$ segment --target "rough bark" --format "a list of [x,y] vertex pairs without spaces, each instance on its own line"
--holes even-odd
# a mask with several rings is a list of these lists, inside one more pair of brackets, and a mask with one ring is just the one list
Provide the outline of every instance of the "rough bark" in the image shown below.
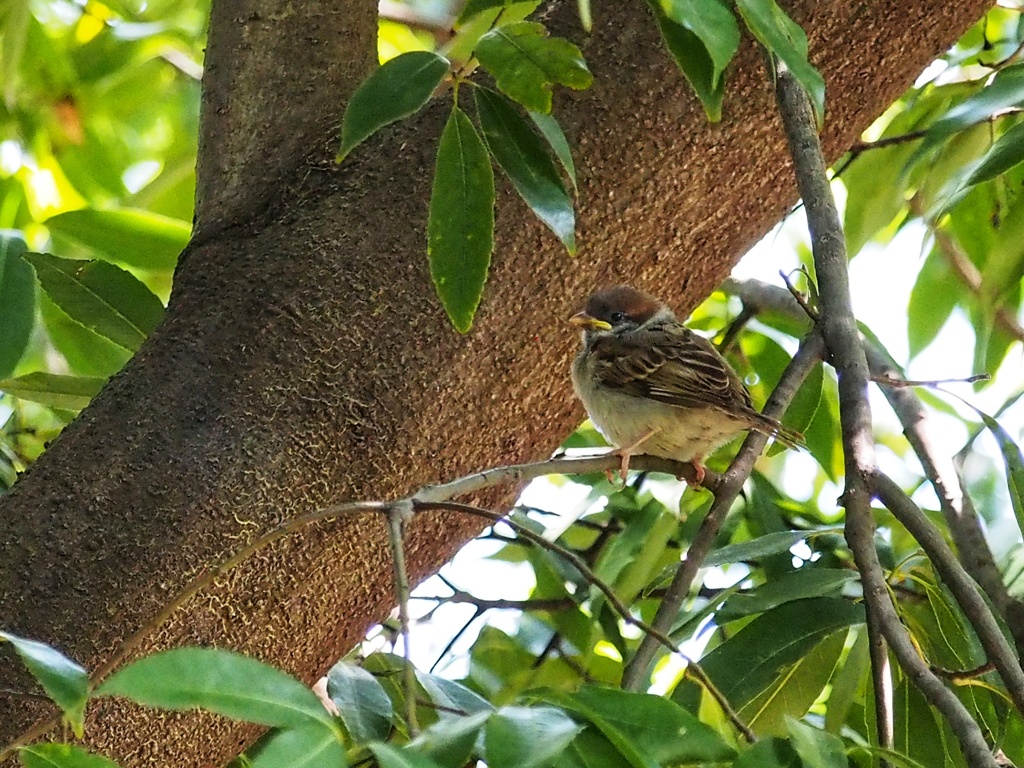
[[[723,124],[711,126],[663,50],[641,0],[598,7],[594,35],[581,41],[597,80],[592,91],[559,97],[559,113],[576,148],[580,177],[580,254],[572,260],[506,189],[500,194],[495,264],[477,325],[465,338],[451,332],[435,300],[423,258],[426,203],[444,104],[380,135],[335,168],[333,131],[347,97],[369,67],[375,33],[372,2],[214,1],[204,91],[196,238],[183,256],[166,320],[143,348],[0,505],[0,624],[13,632],[52,643],[91,666],[101,662],[196,573],[284,518],[339,500],[389,497],[481,467],[534,459],[549,453],[581,417],[565,373],[576,339],[564,321],[593,286],[627,280],[668,298],[682,311],[696,305],[796,199],[764,69],[749,43],[731,74]],[[242,566],[180,611],[147,642],[147,650],[190,643],[237,647],[312,681],[388,611],[393,601],[383,523],[371,518],[343,520],[289,539]],[[812,57],[829,81],[826,149],[833,158],[984,10],[988,2],[798,0],[791,11],[809,27]],[[168,716],[105,701],[90,716],[90,741],[127,765],[221,765],[255,734],[249,727],[192,715]],[[433,571],[480,525],[475,521],[440,515],[414,521],[409,561],[417,579]],[[39,714],[19,699],[0,699],[0,744],[15,736]],[[571,3],[560,3],[549,21],[578,38]],[[24,685],[7,657],[0,659],[0,688]]]

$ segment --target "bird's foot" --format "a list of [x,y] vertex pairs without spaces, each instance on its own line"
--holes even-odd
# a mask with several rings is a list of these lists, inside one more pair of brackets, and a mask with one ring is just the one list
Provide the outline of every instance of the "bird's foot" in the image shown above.
[[[658,428],[653,428],[645,433],[629,445],[621,447],[612,452],[612,455],[620,456],[620,475],[623,487],[625,487],[627,480],[627,475],[631,456],[637,452],[637,449],[650,439],[658,430]],[[606,475],[611,483],[613,482],[611,470],[607,470]]]
[[692,480],[687,478],[686,482],[691,489],[695,489],[702,488],[706,475],[706,470],[702,462],[702,457],[696,457],[689,462],[693,468],[695,477]]

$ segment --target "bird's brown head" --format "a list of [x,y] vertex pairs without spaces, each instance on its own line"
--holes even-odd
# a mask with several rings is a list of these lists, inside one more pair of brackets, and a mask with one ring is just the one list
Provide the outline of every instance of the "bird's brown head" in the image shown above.
[[599,290],[591,295],[584,310],[570,318],[570,322],[581,327],[586,331],[607,331],[622,330],[639,327],[661,313],[667,313],[668,309],[663,303],[648,294],[630,286],[621,285]]

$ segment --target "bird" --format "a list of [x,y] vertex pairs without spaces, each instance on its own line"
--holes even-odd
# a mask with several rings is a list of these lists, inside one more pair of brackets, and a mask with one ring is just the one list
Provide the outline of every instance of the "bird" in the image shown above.
[[631,456],[641,453],[691,463],[696,479],[689,484],[700,487],[705,479],[704,458],[740,433],[751,430],[767,434],[790,448],[802,444],[803,436],[755,409],[744,383],[712,344],[680,323],[667,304],[632,286],[621,285],[598,290],[589,297],[584,310],[572,316],[569,321],[582,329],[582,345],[571,368],[573,387],[593,423],[621,457],[620,472],[624,483]]

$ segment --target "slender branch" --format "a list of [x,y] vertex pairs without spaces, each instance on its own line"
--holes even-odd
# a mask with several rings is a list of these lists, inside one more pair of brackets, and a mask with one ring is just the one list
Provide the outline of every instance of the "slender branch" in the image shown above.
[[[670,630],[700,568],[713,545],[721,524],[750,474],[767,441],[767,436],[752,431],[748,436],[736,457],[723,475],[714,493],[714,501],[678,568],[652,623],[657,630],[664,633]],[[804,341],[783,374],[765,406],[764,413],[775,418],[780,417],[815,364],[820,361],[824,347],[819,335],[813,332]],[[639,690],[647,678],[648,669],[657,651],[657,643],[649,634],[643,640],[624,671],[622,686],[628,690]]]
[[880,375],[872,374],[870,380],[874,383],[887,387],[903,388],[924,387],[936,387],[947,384],[955,383],[970,384],[991,379],[991,374],[981,373],[962,378],[955,378],[924,380],[912,380],[896,378],[888,375]]
[[[980,585],[1010,629],[1020,654],[1024,654],[1024,604],[1009,594],[981,526],[980,520],[963,485],[959,469],[932,433],[932,422],[919,397],[910,389],[895,387],[881,387],[882,391],[903,427],[904,433],[920,461],[926,477],[934,488],[960,560],[971,577]],[[723,289],[761,311],[777,312],[797,321],[806,321],[800,308],[784,288],[757,281],[740,281],[729,279],[723,285]],[[899,369],[885,351],[867,340],[865,348],[873,380],[893,378],[900,375]]]
[[468,630],[471,625],[484,613],[483,609],[477,608],[474,612],[472,617],[467,621],[463,625],[451,638],[431,666],[429,672],[433,673],[437,667],[458,641]]
[[931,668],[934,673],[941,677],[955,682],[959,681],[975,679],[991,672],[995,670],[995,665],[990,661],[976,668],[968,670],[952,670],[932,665]]
[[403,647],[404,664],[403,669],[403,683],[407,725],[410,738],[415,738],[419,731],[416,710],[416,684],[415,671],[411,658],[409,605],[410,586],[405,559],[403,529],[407,520],[411,518],[413,509],[411,502],[405,501],[389,506],[385,513],[390,547],[392,551],[395,589],[398,600],[398,614]]
[[1018,712],[1024,713],[1024,671],[979,590],[939,533],[917,506],[892,479],[880,472],[876,472],[872,479],[875,494],[920,544],[944,582],[949,588],[973,627],[989,659],[998,671]]
[[622,620],[642,630],[646,636],[653,637],[664,646],[687,661],[687,674],[694,678],[713,697],[736,728],[751,744],[757,740],[756,736],[742,720],[722,693],[697,662],[689,658],[667,635],[631,613],[607,583],[600,579],[579,555],[499,513],[462,503],[447,501],[427,502],[413,501],[417,511],[429,509],[444,509],[477,516],[495,522],[500,522],[513,528],[518,534],[535,544],[561,556],[577,569],[587,582],[599,590]]
[[[821,314],[819,326],[837,371],[846,478],[843,502],[846,508],[846,536],[860,573],[866,603],[869,634],[881,631],[908,676],[947,719],[959,741],[966,760],[971,766],[995,768],[996,763],[979,727],[962,703],[923,662],[895,611],[875,549],[870,481],[875,465],[871,417],[867,393],[869,378],[867,361],[852,310],[844,236],[828,180],[825,162],[807,95],[788,71],[779,67],[776,96],[793,161],[800,194],[805,203],[819,288]],[[881,697],[875,696],[881,746],[889,748],[891,743],[882,742],[892,712]]]

